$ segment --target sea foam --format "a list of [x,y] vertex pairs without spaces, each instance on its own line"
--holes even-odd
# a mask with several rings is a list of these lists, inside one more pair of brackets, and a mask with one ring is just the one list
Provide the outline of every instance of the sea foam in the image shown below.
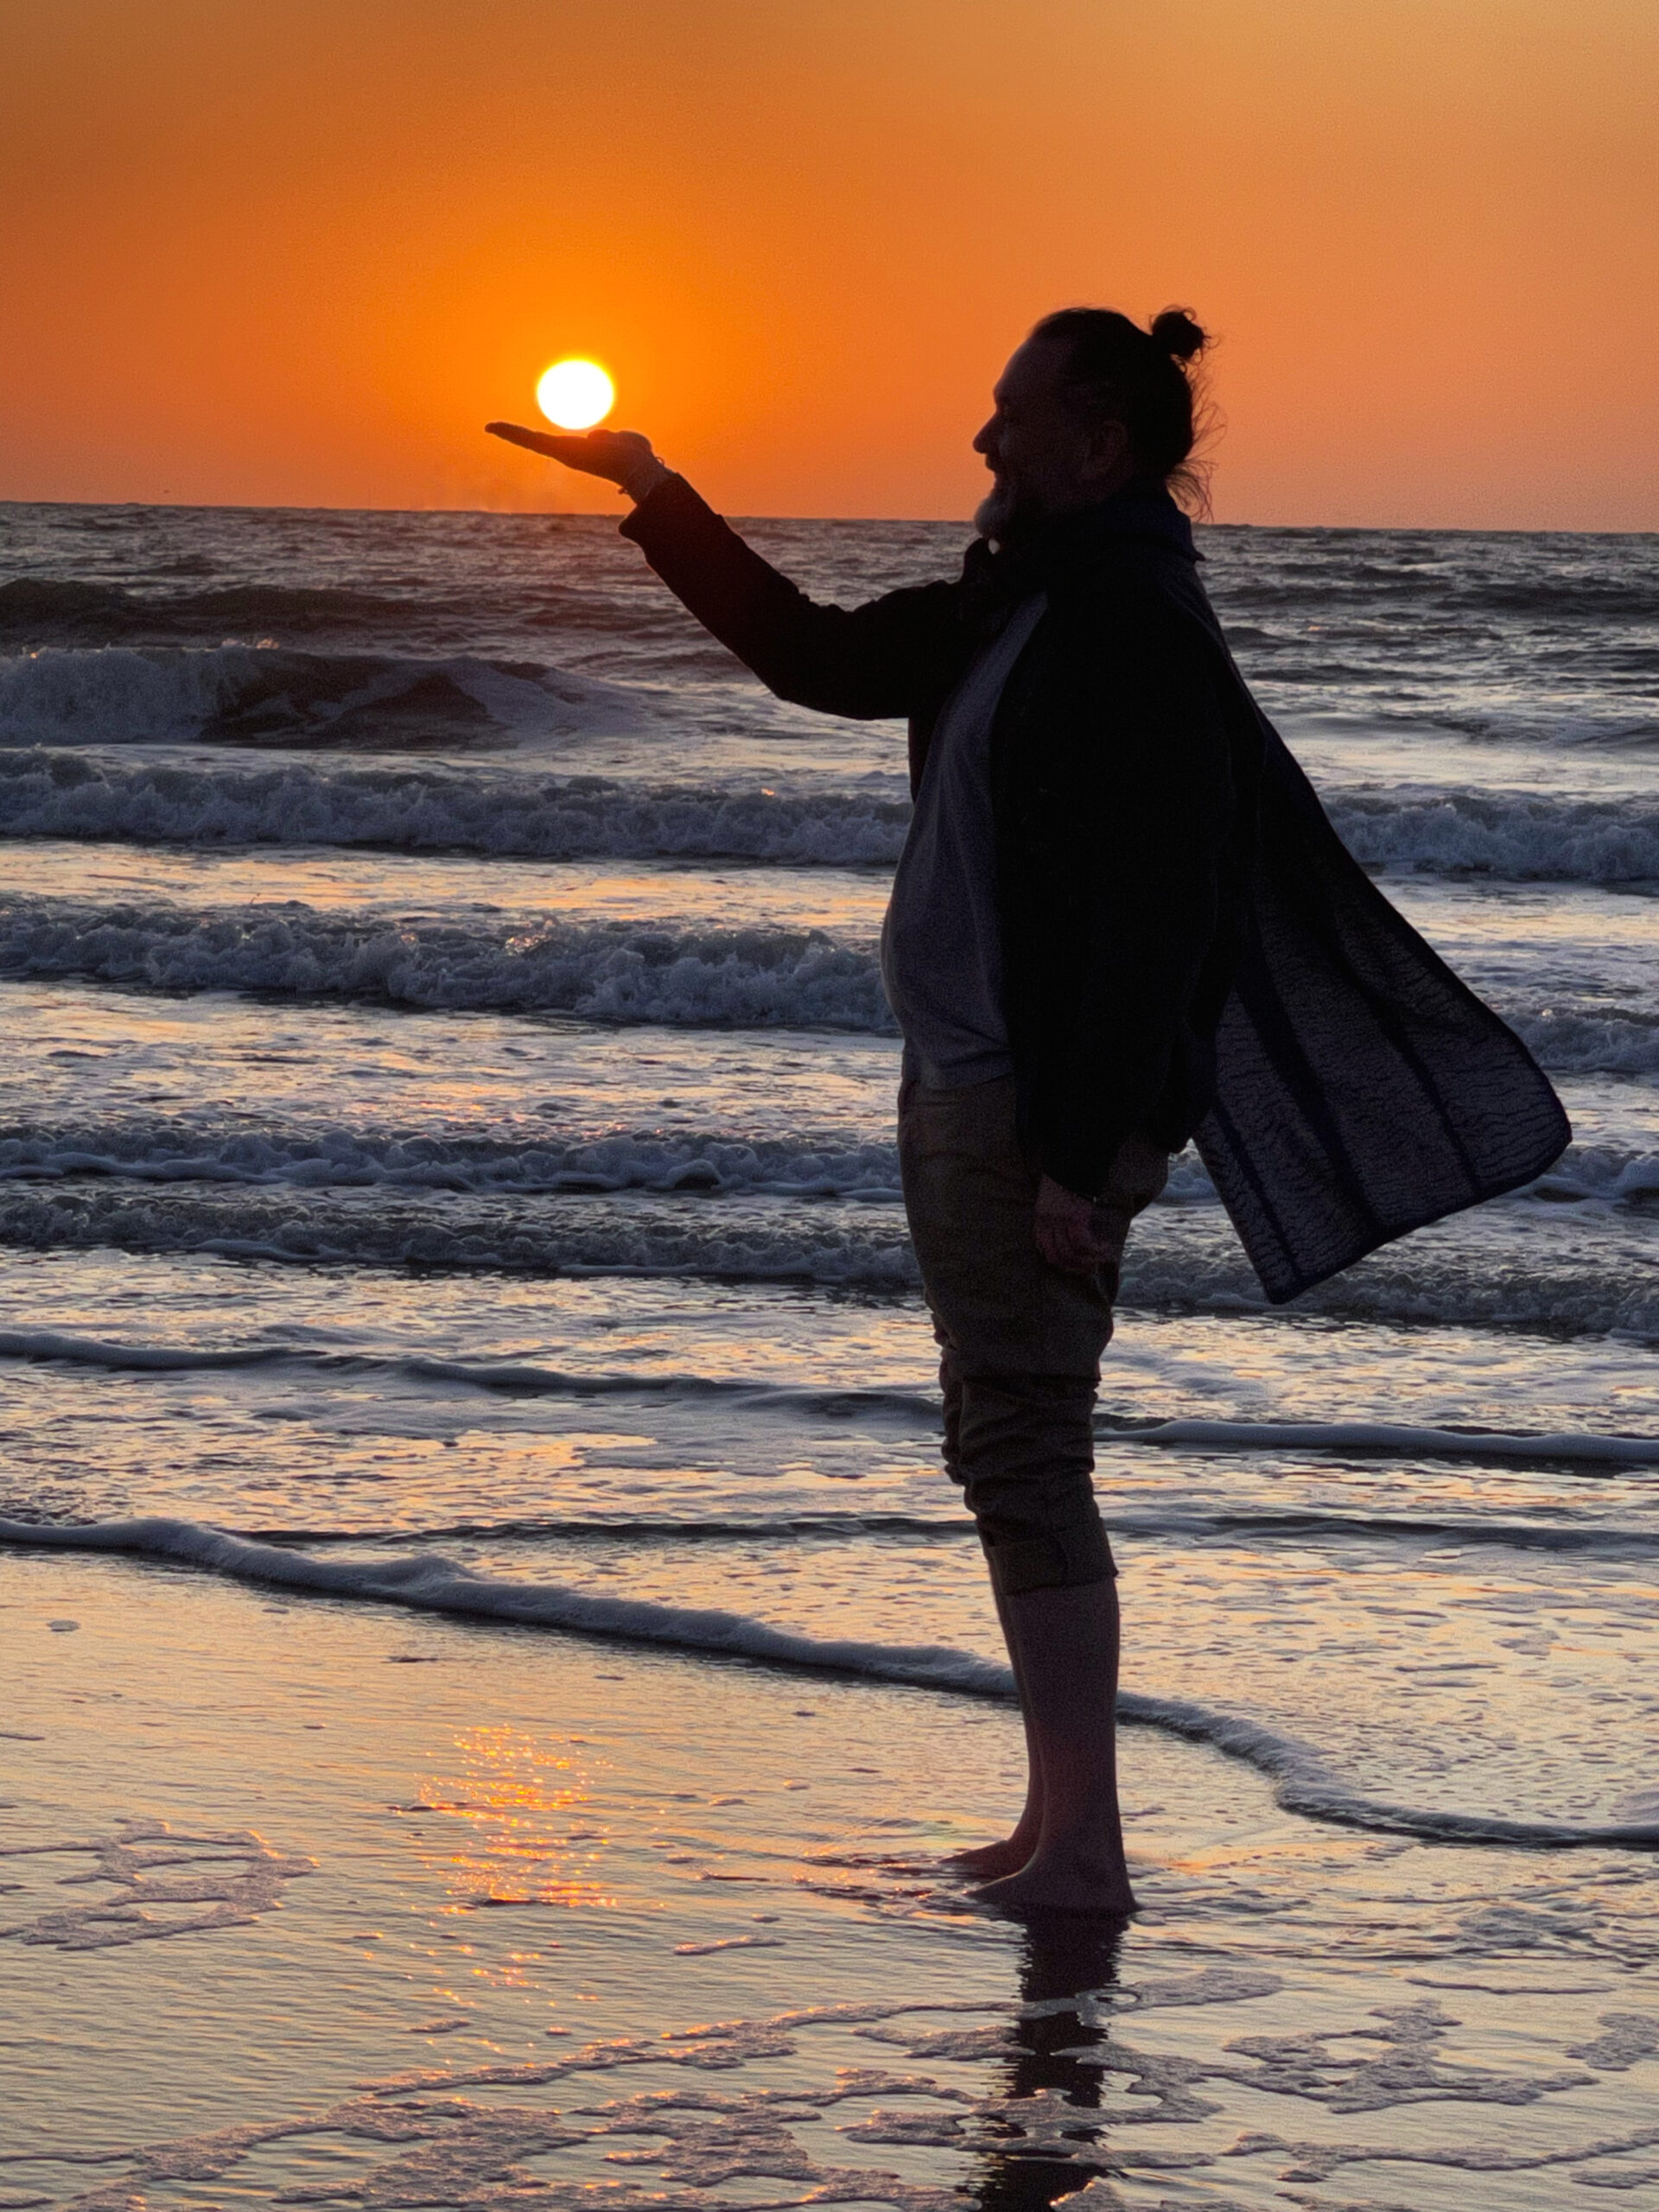
[[[0,735],[21,748],[0,753],[5,836],[210,844],[362,845],[541,858],[718,858],[795,864],[893,866],[902,848],[909,808],[889,790],[679,784],[585,776],[551,779],[480,761],[468,774],[435,762],[278,760],[259,765],[200,753],[162,762],[64,751],[72,733],[84,744],[189,737],[201,729],[219,690],[212,668],[160,672],[143,655],[121,651],[105,667],[59,673],[57,706],[43,677],[27,687],[12,673],[17,703],[3,711],[6,662],[0,662]],[[1414,786],[1333,789],[1326,805],[1348,848],[1368,867],[1444,875],[1599,883],[1659,880],[1659,804],[1644,798],[1575,798],[1534,792]],[[419,733],[422,696],[430,703],[429,735],[438,750],[446,730],[461,743],[628,726],[650,714],[647,696],[573,677],[533,679],[455,662],[417,695],[412,683],[325,735],[322,725],[294,725],[293,742],[370,751],[378,715],[388,747],[405,748]],[[275,722],[261,742],[281,743]],[[235,648],[262,665],[270,656]]]
[[[0,1519],[0,1544],[167,1558],[249,1582],[445,1614],[609,1637],[773,1665],[829,1671],[909,1688],[1010,1700],[1015,1686],[1006,1666],[949,1647],[903,1645],[807,1637],[734,1611],[690,1608],[481,1575],[435,1554],[330,1561],[294,1549],[253,1542],[188,1520],[155,1517],[87,1524],[48,1524]],[[1364,1796],[1347,1786],[1315,1749],[1243,1716],[1221,1713],[1191,1701],[1122,1693],[1117,1707],[1122,1722],[1160,1729],[1243,1761],[1271,1779],[1284,1809],[1345,1826],[1439,1840],[1541,1848],[1595,1846],[1659,1849],[1659,1822],[1605,1823],[1514,1820],[1476,1812],[1411,1808]]]
[[[229,991],[377,1001],[426,1009],[569,1014],[594,1022],[704,1027],[826,1028],[896,1036],[874,944],[817,928],[705,928],[671,919],[485,925],[313,909],[294,900],[202,909],[134,900],[108,904],[16,894],[0,899],[0,976],[83,978],[166,991]],[[1659,1071],[1659,1015],[1637,1008],[1610,1014],[1600,1000],[1581,1007],[1557,991],[1546,1005],[1516,1003],[1507,995],[1499,1007],[1546,1067],[1555,1072],[1632,1074]]]

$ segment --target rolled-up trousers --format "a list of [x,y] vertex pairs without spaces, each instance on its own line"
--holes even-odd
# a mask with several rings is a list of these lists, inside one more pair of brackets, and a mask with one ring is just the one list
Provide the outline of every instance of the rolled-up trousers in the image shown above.
[[[1086,1275],[1065,1273],[1045,1263],[1034,1245],[1035,1202],[1041,1169],[1025,1154],[1017,1136],[1014,1080],[1009,1078],[960,1089],[935,1089],[907,1078],[899,1092],[899,1149],[907,1218],[941,1354],[944,1465],[975,1517],[995,1588],[1001,1594],[1099,1582],[1116,1572],[1093,1491],[1092,1413],[1102,1354],[1111,1336],[1117,1261]],[[1098,1217],[1120,1251],[1132,1217],[1163,1187],[1167,1156],[1134,1139],[1116,1168]]]

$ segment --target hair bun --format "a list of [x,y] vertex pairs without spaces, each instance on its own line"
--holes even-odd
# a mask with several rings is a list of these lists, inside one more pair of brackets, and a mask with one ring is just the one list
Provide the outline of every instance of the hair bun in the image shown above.
[[1154,343],[1176,359],[1185,362],[1198,354],[1208,343],[1207,334],[1188,309],[1171,307],[1159,314],[1150,324],[1150,335]]

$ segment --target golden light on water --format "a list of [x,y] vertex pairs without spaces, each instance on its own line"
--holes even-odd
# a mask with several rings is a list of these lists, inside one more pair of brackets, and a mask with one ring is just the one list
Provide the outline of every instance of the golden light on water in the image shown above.
[[418,1795],[426,1815],[452,1815],[460,1825],[437,1833],[419,1851],[424,1862],[445,1871],[454,1911],[490,1905],[614,1906],[618,1901],[593,1875],[603,1855],[607,1833],[593,1820],[590,1783],[575,1758],[506,1725],[484,1725],[456,1737],[461,1773],[425,1780]]
[[536,387],[537,404],[546,417],[558,428],[578,431],[594,427],[609,414],[615,402],[613,381],[603,369],[590,360],[572,358],[559,361],[544,371]]

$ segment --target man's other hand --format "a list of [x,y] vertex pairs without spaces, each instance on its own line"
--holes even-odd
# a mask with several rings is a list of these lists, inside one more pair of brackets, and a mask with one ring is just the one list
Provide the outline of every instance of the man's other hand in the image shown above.
[[617,485],[621,486],[653,455],[650,440],[639,432],[596,429],[586,432],[545,433],[500,421],[486,424],[486,433]]
[[1128,1209],[1091,1202],[1044,1175],[1039,1184],[1035,1204],[1035,1240],[1041,1257],[1049,1264],[1066,1273],[1088,1274],[1105,1267],[1116,1268],[1121,1260],[1130,1217]]
[[1101,1198],[1091,1202],[1045,1175],[1039,1182],[1035,1207],[1035,1241],[1043,1260],[1063,1271],[1084,1274],[1109,1268],[1115,1282],[1132,1220],[1163,1192],[1169,1178],[1169,1154],[1141,1135],[1131,1135],[1115,1156]]

